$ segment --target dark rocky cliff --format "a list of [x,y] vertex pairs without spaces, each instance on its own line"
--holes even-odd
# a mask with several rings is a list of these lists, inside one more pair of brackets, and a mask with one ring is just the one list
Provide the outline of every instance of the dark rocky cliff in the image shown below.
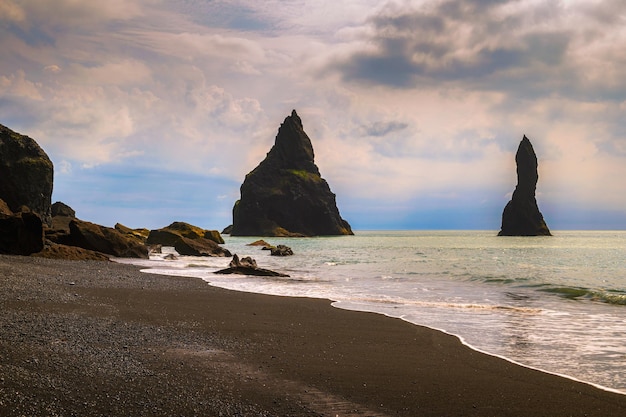
[[302,122],[295,110],[284,121],[280,127],[274,145],[263,161],[251,172],[247,175],[240,189],[242,198],[234,204],[231,236],[306,236],[329,235],[349,235],[353,234],[349,224],[341,218],[336,205],[335,197],[328,184],[320,175],[319,169],[314,162],[314,153],[310,139],[304,131]]
[[534,236],[543,235],[550,236],[551,234],[538,207],[535,194],[538,177],[537,169],[538,165],[537,158],[531,143],[528,138],[524,136],[518,148],[516,155],[517,172],[518,182],[511,199],[505,207],[502,216],[502,226],[498,236]]
[[19,212],[24,205],[41,217],[42,221],[47,225],[51,225],[51,200],[53,184],[53,164],[45,152],[32,138],[19,134],[0,124],[0,199],[4,200],[12,212]]

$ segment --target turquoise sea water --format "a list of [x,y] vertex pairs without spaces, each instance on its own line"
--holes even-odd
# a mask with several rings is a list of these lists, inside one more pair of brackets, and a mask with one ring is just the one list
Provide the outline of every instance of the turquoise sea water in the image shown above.
[[248,245],[257,238],[224,236],[226,248],[240,256],[252,256],[260,266],[289,274],[289,278],[252,277],[231,275],[214,275],[213,271],[226,267],[230,259],[218,258],[181,257],[174,261],[163,260],[163,255],[153,256],[149,261],[123,260],[149,267],[151,272],[199,277],[216,286],[243,291],[288,296],[300,296],[332,299],[336,307],[381,313],[454,334],[471,347],[531,367],[581,380],[626,394],[626,231],[556,231],[552,237],[497,237],[495,231],[360,231],[354,236],[308,238],[264,238],[271,244],[287,244],[296,253],[290,257],[271,257],[268,252]]

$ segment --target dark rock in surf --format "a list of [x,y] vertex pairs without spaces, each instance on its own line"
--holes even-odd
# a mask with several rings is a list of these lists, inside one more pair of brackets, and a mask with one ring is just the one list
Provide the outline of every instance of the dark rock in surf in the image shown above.
[[4,200],[11,211],[15,213],[22,211],[20,207],[27,206],[33,213],[37,214],[46,225],[51,225],[51,200],[53,185],[53,164],[45,152],[32,138],[20,134],[0,124],[0,199]]
[[293,252],[291,248],[285,245],[279,245],[275,247],[270,247],[271,255],[272,256],[289,256],[293,255]]
[[116,223],[114,227],[119,232],[137,240],[139,243],[146,244],[150,231],[145,228],[141,228],[133,229],[126,226],[120,223]]
[[264,248],[268,248],[273,246],[267,242],[263,240],[257,240],[257,241],[247,244],[247,246],[259,246]]
[[285,277],[289,277],[289,275],[266,269],[258,268],[256,261],[249,257],[245,257],[240,260],[237,254],[234,254],[228,268],[217,271],[214,274],[236,274],[245,275],[264,276]]
[[335,197],[328,184],[320,175],[319,169],[314,162],[314,153],[310,139],[304,131],[301,119],[294,110],[284,121],[280,127],[273,146],[263,161],[251,172],[247,175],[240,189],[242,197],[235,204],[233,210],[233,225],[230,231],[232,236],[305,236],[328,235],[349,235],[353,234],[349,224],[341,218],[336,205]]
[[256,262],[257,261],[250,257],[246,257],[239,259],[238,254],[234,254],[233,258],[229,264],[229,267],[235,267],[254,268],[254,269],[258,268],[258,266]]
[[537,236],[541,235],[550,236],[551,234],[538,207],[535,194],[538,177],[537,166],[538,168],[537,158],[531,143],[525,135],[519,146],[516,154],[517,174],[518,182],[511,199],[505,207],[502,216],[502,226],[498,236]]

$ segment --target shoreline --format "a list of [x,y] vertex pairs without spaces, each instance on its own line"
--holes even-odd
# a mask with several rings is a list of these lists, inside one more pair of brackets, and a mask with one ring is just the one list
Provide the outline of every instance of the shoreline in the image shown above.
[[563,415],[620,416],[626,411],[626,396],[524,366],[467,347],[459,337],[376,313],[358,312],[332,306],[329,300],[271,296],[223,290],[200,279],[142,273],[137,266],[116,263],[47,260],[35,258],[0,256],[0,307],[3,311],[0,329],[0,415],[167,415],[173,413],[187,415],[379,415],[558,416]]
[[[552,375],[571,380],[575,382],[582,383],[607,392],[626,396],[626,391],[624,391],[588,381],[583,380],[570,375],[551,371],[541,368],[528,365],[510,358],[506,356],[493,353],[475,346],[468,342],[461,336],[445,330],[424,324],[416,323],[403,318],[383,313],[372,311],[375,314],[380,314],[389,318],[402,320],[412,325],[422,327],[445,334],[452,336],[458,339],[461,344],[477,352],[503,360],[515,365],[523,367],[532,370]],[[332,306],[341,309],[348,311],[365,312],[371,312],[367,310],[363,310],[343,308],[335,305],[342,302],[330,300]]]
[[[480,353],[504,360],[512,364],[536,371],[571,380],[575,382],[582,383],[601,390],[620,395],[626,396],[626,392],[588,381],[583,380],[570,375],[551,371],[541,368],[528,365],[505,356],[492,353],[474,346],[466,341],[463,337],[450,332],[423,324],[417,324],[407,321],[409,323],[419,326],[425,327],[429,329],[453,336],[459,339],[460,343],[467,347]],[[392,318],[394,316],[387,316]]]

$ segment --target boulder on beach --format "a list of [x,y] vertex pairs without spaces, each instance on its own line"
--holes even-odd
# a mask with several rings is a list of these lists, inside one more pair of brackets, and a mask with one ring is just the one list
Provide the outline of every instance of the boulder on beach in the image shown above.
[[264,276],[285,277],[289,277],[289,275],[284,274],[274,271],[257,267],[256,261],[250,257],[246,257],[239,259],[238,255],[234,254],[228,268],[217,271],[214,274],[236,274],[245,275]]
[[4,200],[10,210],[14,213],[24,211],[19,208],[25,206],[40,217],[43,223],[47,225],[51,225],[51,200],[53,185],[53,164],[47,155],[34,139],[20,134],[0,124],[0,199]]
[[538,177],[538,165],[537,158],[531,143],[525,134],[518,148],[515,159],[517,166],[517,185],[513,193],[512,198],[505,207],[502,216],[502,226],[498,236],[537,236],[541,235],[550,236],[551,234],[538,207],[535,194]]
[[137,240],[143,244],[146,244],[148,236],[149,236],[150,230],[143,228],[132,229],[120,223],[116,223],[114,226],[115,229],[124,234],[128,236]]
[[247,244],[247,246],[257,246],[261,247],[266,248],[272,247],[272,245],[267,242],[266,241],[261,239],[251,243]]
[[98,225],[90,222],[74,219],[69,223],[70,233],[64,243],[70,246],[75,246],[99,252],[117,257],[140,258],[148,259],[148,250],[147,246],[113,228]]
[[25,210],[17,213],[13,213],[4,201],[0,199],[0,253],[4,254],[19,255],[30,255],[41,251],[44,247],[44,229],[42,221],[38,214]]
[[328,184],[321,176],[319,170],[314,161],[314,154],[311,141],[304,131],[301,119],[295,110],[284,121],[280,127],[273,146],[265,158],[253,171],[248,174],[240,188],[241,198],[234,204],[231,236],[306,236],[329,235],[349,235],[353,234],[349,224],[340,216],[334,196]]
[[110,261],[110,258],[106,255],[102,253],[78,247],[59,244],[54,244],[50,245],[46,245],[42,251],[32,254],[32,256],[53,259],[76,260],[105,261]]
[[75,211],[65,203],[55,202],[52,206],[52,226],[45,228],[46,246],[43,252],[37,256],[64,259],[79,259],[100,260],[109,259],[109,256],[117,257],[148,258],[148,248],[140,239],[115,229],[84,221],[76,218]]
[[52,206],[51,211],[52,217],[50,226],[46,232],[47,234],[51,231],[62,232],[69,233],[69,224],[71,220],[76,219],[76,213],[71,207],[66,204],[62,202],[55,202]]
[[178,237],[183,237],[194,240],[199,239],[205,239],[210,240],[218,244],[222,244],[225,242],[217,230],[208,230],[183,222],[174,222],[171,224],[163,228],[150,231],[147,239],[147,244],[161,244],[165,246],[173,246]]
[[180,255],[193,256],[203,256],[226,257],[232,256],[230,252],[211,240],[203,238],[192,239],[181,237],[174,242],[174,248]]
[[196,226],[183,222],[175,222],[163,228],[150,231],[146,241],[148,245],[152,245],[172,246],[180,255],[195,256],[210,256],[227,257],[232,256],[230,252],[218,245],[225,242],[217,230],[206,230]]

